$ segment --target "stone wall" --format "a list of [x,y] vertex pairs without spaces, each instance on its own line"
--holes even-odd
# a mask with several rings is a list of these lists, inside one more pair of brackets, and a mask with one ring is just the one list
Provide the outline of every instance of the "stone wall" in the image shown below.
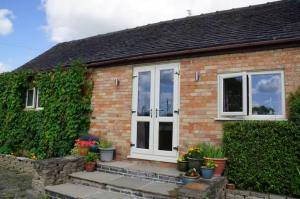
[[22,173],[33,174],[34,168],[33,170],[33,166],[34,160],[28,159],[30,158],[20,157],[16,157],[11,155],[1,154],[0,155],[0,166],[6,168],[22,172]]
[[44,189],[46,186],[59,184],[67,182],[69,174],[83,170],[84,166],[84,161],[85,161],[83,157],[75,156],[67,156],[65,157],[59,158],[55,158],[43,160],[38,160],[34,162],[34,168],[32,184],[33,189],[35,193],[41,195],[45,194]]
[[69,174],[79,171],[83,170],[85,161],[83,157],[77,156],[68,156],[59,158],[55,158],[42,160],[32,160],[27,158],[21,157],[17,157],[10,155],[0,154],[0,166],[9,169],[19,171],[23,173],[30,174],[32,177],[32,187],[34,192],[38,195],[43,195],[45,186],[52,185],[60,184],[66,182]]
[[226,189],[225,192],[225,199],[296,199],[291,197],[281,195],[269,194],[256,192],[252,191],[236,190],[230,190]]

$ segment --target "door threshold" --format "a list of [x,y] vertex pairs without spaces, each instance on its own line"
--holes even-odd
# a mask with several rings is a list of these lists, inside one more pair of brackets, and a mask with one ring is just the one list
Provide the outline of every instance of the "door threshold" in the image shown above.
[[177,163],[177,158],[175,157],[158,156],[155,155],[141,154],[132,154],[128,156],[127,157],[127,158],[134,159],[148,160],[155,161],[164,162],[173,163]]

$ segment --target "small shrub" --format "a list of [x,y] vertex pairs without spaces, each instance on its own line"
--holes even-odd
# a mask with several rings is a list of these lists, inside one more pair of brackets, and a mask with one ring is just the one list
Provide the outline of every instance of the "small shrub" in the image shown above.
[[99,143],[97,144],[99,148],[112,148],[112,142],[108,141],[99,141],[101,142],[97,142]]
[[88,152],[87,156],[85,157],[85,161],[88,162],[96,162],[97,159],[98,161],[98,157],[97,153],[92,152]]
[[199,146],[201,149],[202,153],[204,157],[215,158],[223,158],[225,157],[223,149],[223,147],[213,146],[211,144],[203,143],[201,144],[199,144]]
[[300,126],[300,86],[295,92],[290,94],[288,102],[289,108],[289,120],[293,122],[297,125]]
[[287,195],[300,196],[300,179],[297,173],[297,168],[300,164],[300,132],[294,124],[290,122],[280,121],[275,122],[267,121],[245,121],[243,122],[235,122],[225,123],[224,128],[224,146],[225,154],[228,159],[228,163],[225,173],[229,181],[234,183],[241,189],[253,190],[261,192],[268,192]]

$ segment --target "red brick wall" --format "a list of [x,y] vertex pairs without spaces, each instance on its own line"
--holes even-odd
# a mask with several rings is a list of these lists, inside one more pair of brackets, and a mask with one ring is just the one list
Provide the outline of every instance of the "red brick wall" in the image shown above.
[[[248,71],[255,71],[280,69],[284,70],[285,78],[285,90],[287,94],[292,91],[298,86],[300,86],[300,48],[288,48],[290,49],[271,50],[265,51],[231,54],[193,58],[189,58],[178,60],[180,63],[180,110],[180,150],[183,151],[189,146],[202,142],[211,142],[215,144],[221,144],[222,138],[222,126],[223,122],[214,120],[217,116],[217,75],[222,73]],[[100,133],[101,137],[111,140],[117,148],[118,158],[125,158],[130,153],[131,121],[131,115],[132,75],[132,65],[124,66],[101,68],[94,69],[92,76],[94,83],[93,97],[92,100],[93,109],[90,133]],[[194,74],[197,70],[201,73],[201,79],[197,82],[194,81]],[[114,85],[114,78],[119,78],[120,82],[119,88]]]

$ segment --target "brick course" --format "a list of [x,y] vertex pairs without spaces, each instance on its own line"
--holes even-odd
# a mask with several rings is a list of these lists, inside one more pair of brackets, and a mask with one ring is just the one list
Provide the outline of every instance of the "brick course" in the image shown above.
[[[187,147],[202,142],[209,142],[219,145],[222,141],[222,121],[216,121],[217,115],[217,74],[237,72],[252,71],[284,70],[286,97],[300,85],[300,48],[286,48],[283,49],[236,53],[192,58],[184,58],[175,60],[172,62],[180,62],[180,128],[179,132],[180,142],[180,151],[185,151]],[[117,149],[117,159],[125,159],[130,152],[131,123],[132,83],[132,65],[125,65],[123,66],[105,67],[93,69],[91,77],[94,83],[92,102],[93,110],[91,121],[90,133],[97,134],[102,138],[112,140]],[[194,72],[200,72],[200,81],[194,82]],[[121,84],[118,87],[115,85],[114,78],[118,78]]]

